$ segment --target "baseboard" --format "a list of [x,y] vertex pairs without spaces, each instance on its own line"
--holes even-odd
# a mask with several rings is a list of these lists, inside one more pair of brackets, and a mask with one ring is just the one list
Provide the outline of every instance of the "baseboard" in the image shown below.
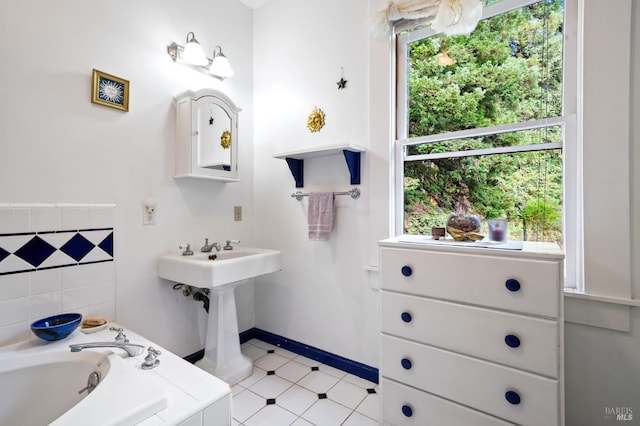
[[[257,339],[282,348],[302,356],[312,359],[375,383],[379,383],[379,376],[378,369],[340,356],[272,333],[257,328],[253,328],[239,333],[240,343],[245,343],[252,339]],[[204,357],[204,349],[183,358],[193,364]]]
[[287,350],[341,370],[375,383],[379,383],[378,373],[378,369],[340,356],[275,334],[257,328],[253,328],[240,334],[241,344],[254,338],[269,343]]

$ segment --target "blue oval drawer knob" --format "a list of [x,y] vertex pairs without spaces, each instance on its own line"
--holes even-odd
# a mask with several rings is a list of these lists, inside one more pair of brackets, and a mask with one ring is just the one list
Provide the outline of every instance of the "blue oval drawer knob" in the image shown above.
[[412,321],[412,317],[410,313],[408,312],[403,312],[401,315],[401,319],[406,323],[408,323]]
[[408,405],[403,405],[402,408],[402,413],[407,417],[412,417],[413,413],[413,412],[412,408]]
[[412,363],[408,358],[404,358],[401,360],[401,364],[404,369],[408,370],[412,368]]
[[516,348],[519,347],[521,343],[519,338],[515,335],[509,335],[505,336],[505,342],[508,346],[512,348]]
[[521,400],[521,399],[518,393],[514,391],[508,391],[505,393],[505,397],[508,402],[514,405],[516,405],[520,404]]
[[401,272],[403,276],[408,277],[412,275],[412,269],[410,266],[406,266],[406,265],[401,268]]
[[521,288],[519,281],[515,279],[508,279],[505,283],[506,288],[509,290],[513,292],[520,290],[520,286]]

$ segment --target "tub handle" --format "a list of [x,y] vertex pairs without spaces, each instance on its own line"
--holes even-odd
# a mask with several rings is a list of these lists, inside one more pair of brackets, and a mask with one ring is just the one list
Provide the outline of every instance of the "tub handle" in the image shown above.
[[79,391],[78,390],[78,394],[82,394],[85,390],[89,394],[96,388],[100,381],[100,377],[98,373],[94,371],[94,372],[90,373],[87,380],[87,386]]

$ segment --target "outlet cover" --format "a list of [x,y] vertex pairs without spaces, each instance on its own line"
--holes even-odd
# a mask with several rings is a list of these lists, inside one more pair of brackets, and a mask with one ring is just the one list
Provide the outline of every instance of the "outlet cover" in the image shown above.
[[234,221],[242,221],[242,206],[234,206]]

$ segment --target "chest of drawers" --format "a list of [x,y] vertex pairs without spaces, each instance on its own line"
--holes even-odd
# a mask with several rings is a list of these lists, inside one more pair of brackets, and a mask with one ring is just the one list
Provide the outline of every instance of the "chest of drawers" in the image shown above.
[[381,265],[381,352],[382,416],[384,425],[498,425],[511,424],[555,426],[564,424],[563,367],[563,316],[562,295],[563,255],[555,244],[525,243],[523,250],[503,250],[428,243],[404,243],[400,238],[380,241]]

